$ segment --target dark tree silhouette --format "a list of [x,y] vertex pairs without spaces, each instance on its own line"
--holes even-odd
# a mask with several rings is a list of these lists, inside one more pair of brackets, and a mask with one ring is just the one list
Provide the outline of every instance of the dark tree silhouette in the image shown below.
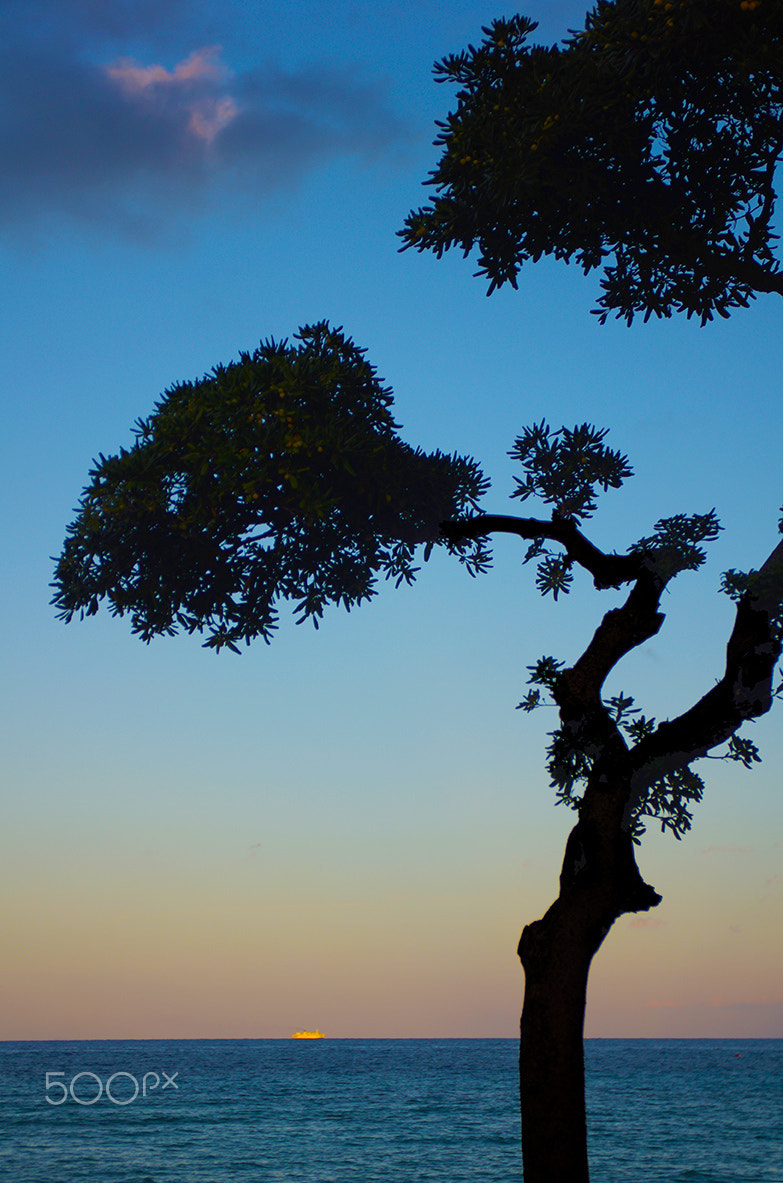
[[104,597],[144,640],[182,630],[208,633],[207,647],[232,647],[273,633],[277,601],[292,600],[301,619],[319,619],[328,603],[350,607],[375,593],[377,576],[412,582],[415,546],[445,545],[476,574],[488,565],[487,537],[506,532],[529,541],[526,559],[537,559],[537,587],[556,596],[569,590],[574,566],[587,570],[598,588],[631,588],[623,606],[608,612],[580,659],[569,670],[547,655],[530,667],[531,690],[519,706],[532,711],[548,693],[559,708],[561,722],[548,750],[548,768],[558,797],[580,813],[566,846],[559,897],[543,918],[524,929],[519,949],[526,977],[520,1051],[525,1178],[529,1181],[587,1179],[582,1028],[591,959],[618,915],[651,909],[661,898],[638,873],[633,847],[651,817],[680,837],[703,788],[692,762],[725,744],[725,757],[749,766],[759,758],[753,743],[736,735],[742,723],[766,712],[772,703],[772,676],[782,646],[783,540],[757,573],[727,572],[723,588],[738,601],[723,679],[684,715],[658,724],[637,711],[630,696],[602,697],[603,682],[625,654],[658,633],[662,622],[660,595],[679,571],[697,568],[720,527],[714,513],[664,519],[624,554],[601,552],[579,529],[596,507],[597,490],[620,486],[631,470],[625,457],[605,447],[605,433],[587,425],[553,432],[543,423],[525,431],[511,453],[523,467],[516,495],[549,504],[552,516],[535,518],[481,514],[477,503],[487,484],[473,461],[412,450],[395,435],[389,397],[358,349],[326,324],[302,330],[299,346],[268,344],[197,383],[174,386],[138,430],[135,446],[97,464],[57,566],[55,602],[63,619],[93,614]]
[[480,46],[446,58],[435,68],[438,79],[460,86],[456,109],[440,126],[441,159],[429,182],[439,191],[429,206],[410,216],[402,235],[407,245],[440,253],[454,246],[479,250],[479,272],[490,279],[490,291],[508,281],[516,286],[519,267],[546,254],[605,272],[598,312],[602,320],[612,311],[630,322],[635,314],[666,316],[677,310],[707,320],[746,304],[757,292],[783,292],[783,276],[773,251],[774,175],[783,145],[783,7],[767,0],[600,0],[583,28],[561,46],[547,47],[526,44],[537,24],[523,17],[493,22]]
[[[179,630],[208,633],[205,645],[218,648],[271,637],[281,599],[317,623],[329,603],[350,607],[375,593],[379,576],[411,582],[416,547],[445,546],[476,575],[488,565],[487,538],[501,532],[525,539],[541,593],[567,594],[576,568],[587,570],[598,589],[629,588],[624,604],[608,612],[578,661],[569,669],[549,655],[532,664],[525,711],[551,697],[561,719],[548,750],[548,767],[557,797],[579,812],[564,855],[559,895],[544,917],[524,928],[519,947],[526,982],[520,1048],[524,1172],[527,1183],[586,1183],[588,1176],[582,1032],[590,961],[619,915],[654,908],[661,896],[639,874],[634,847],[651,818],[681,838],[704,786],[692,764],[712,751],[750,767],[759,757],[754,744],[737,734],[743,723],[769,711],[783,631],[783,540],[753,573],[727,572],[722,587],[737,603],[722,679],[681,716],[661,722],[645,717],[627,695],[604,696],[603,683],[622,658],[661,630],[661,594],[680,571],[698,568],[720,527],[715,512],[664,519],[623,554],[602,552],[582,532],[602,490],[619,487],[631,473],[627,458],[605,446],[605,432],[588,425],[552,431],[545,422],[525,429],[510,452],[522,467],[515,496],[544,503],[545,517],[486,515],[479,506],[487,484],[474,460],[413,450],[396,435],[389,394],[356,345],[325,323],[301,330],[296,344],[270,342],[200,381],[174,386],[137,430],[134,447],[98,461],[56,569],[54,601],[63,619],[94,613],[103,598],[144,640]],[[781,58],[783,7],[764,0],[619,0],[601,4],[563,48],[527,46],[533,23],[520,17],[491,25],[481,46],[440,63],[438,76],[461,84],[456,111],[442,126],[435,200],[408,219],[402,238],[419,249],[480,248],[479,268],[493,287],[516,280],[521,263],[548,253],[605,270],[599,315],[695,313],[705,322],[783,284],[773,252],[774,172],[781,149]]]
[[[428,206],[410,215],[402,232],[404,246],[441,253],[453,247],[478,252],[478,273],[489,279],[489,293],[506,282],[516,286],[520,267],[547,254],[603,272],[597,314],[602,324],[611,311],[631,324],[636,315],[667,317],[679,311],[705,322],[748,304],[759,292],[783,292],[783,276],[774,249],[775,175],[783,146],[783,5],[764,0],[599,0],[582,29],[554,48],[527,44],[536,23],[521,17],[493,22],[480,46],[442,60],[435,76],[459,87],[456,108],[440,126],[441,159],[429,179],[437,193]],[[538,581],[542,591],[566,591],[574,564],[588,568],[598,586],[631,584],[625,607],[608,615],[582,657],[570,671],[546,657],[532,671],[532,680],[552,693],[562,720],[549,751],[551,775],[559,796],[578,806],[580,818],[566,849],[559,898],[541,921],[524,929],[519,949],[526,976],[520,1059],[525,1177],[528,1183],[580,1183],[588,1178],[581,1057],[584,996],[589,963],[617,914],[656,904],[658,896],[639,880],[629,843],[641,812],[649,811],[679,836],[702,786],[690,763],[725,739],[730,757],[749,765],[758,757],[752,745],[734,735],[741,721],[770,709],[772,673],[780,648],[781,545],[751,579],[729,571],[723,585],[739,602],[723,680],[681,718],[657,726],[640,716],[629,719],[630,699],[601,700],[600,686],[621,655],[659,630],[661,590],[678,568],[697,562],[716,525],[713,516],[659,522],[654,535],[623,557],[599,555],[578,533],[579,512],[560,481],[580,471],[584,453],[574,449],[571,467],[558,466],[549,434],[539,429],[518,440],[517,455],[550,475],[548,485],[536,474],[521,486],[520,494],[541,493],[556,506],[550,526],[492,518],[446,527],[452,539],[503,528],[533,540],[528,556],[541,552]],[[540,699],[535,688],[522,705],[530,710]]]
[[[115,457],[100,457],[57,566],[55,602],[68,620],[76,609],[90,616],[105,597],[115,615],[130,614],[133,630],[148,642],[154,635],[206,631],[208,647],[233,649],[260,636],[268,642],[276,626],[278,601],[293,601],[299,621],[310,617],[317,624],[329,602],[349,608],[374,594],[377,576],[412,582],[416,544],[437,541],[441,519],[472,510],[488,486],[474,461],[412,449],[399,438],[391,412],[392,397],[360,350],[339,331],[324,324],[302,328],[296,344],[268,342],[226,367],[219,366],[197,383],[180,383],[165,393],[151,417],[136,424],[134,446]],[[471,571],[481,570],[487,559],[478,541],[458,552]]]

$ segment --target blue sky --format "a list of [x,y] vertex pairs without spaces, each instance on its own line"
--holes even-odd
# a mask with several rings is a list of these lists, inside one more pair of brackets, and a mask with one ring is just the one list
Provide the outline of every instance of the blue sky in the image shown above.
[[[545,652],[573,661],[612,602],[583,581],[557,606],[539,599],[513,539],[497,542],[493,572],[474,582],[444,555],[435,556],[412,589],[388,589],[351,616],[333,611],[318,633],[285,621],[272,645],[217,657],[186,637],[143,645],[108,615],[63,627],[49,606],[51,569],[94,455],[116,451],[166,387],[322,317],[346,328],[393,388],[404,439],[477,456],[494,482],[486,507],[505,513],[514,480],[507,450],[527,422],[598,422],[632,461],[636,477],[601,503],[591,533],[599,545],[622,550],[666,514],[718,510],[725,528],[702,571],[681,576],[667,598],[663,633],[622,667],[615,684],[659,718],[679,712],[719,678],[732,607],[716,590],[722,569],[757,567],[776,544],[780,485],[780,306],[772,295],[725,323],[598,324],[591,315],[598,281],[547,261],[523,273],[519,289],[486,297],[469,259],[399,254],[396,234],[437,157],[431,139],[454,96],[432,80],[432,62],[481,38],[481,25],[506,12],[486,3],[288,4],[11,0],[4,48],[0,244],[6,291],[0,364],[7,414],[2,441],[6,700],[2,711],[5,811],[4,1038],[279,1036],[314,1025],[335,1035],[514,1035],[523,978],[514,952],[520,928],[551,903],[571,815],[555,808],[542,763],[550,717],[513,712],[525,689],[525,667]],[[650,833],[639,864],[665,901],[651,917],[620,920],[594,964],[588,1035],[783,1035],[780,951],[781,743],[775,714],[750,729],[765,759],[755,773],[717,763],[707,766],[708,794],[684,843]],[[584,4],[536,0],[525,7],[547,42],[582,23]]]

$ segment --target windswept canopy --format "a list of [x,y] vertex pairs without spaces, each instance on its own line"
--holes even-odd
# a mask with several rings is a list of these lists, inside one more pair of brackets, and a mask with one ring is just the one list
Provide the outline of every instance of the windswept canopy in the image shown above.
[[[134,630],[145,640],[179,629],[208,632],[207,645],[235,647],[260,635],[268,640],[276,624],[278,600],[293,600],[300,619],[318,619],[329,602],[349,607],[373,595],[377,576],[411,581],[415,545],[440,543],[439,522],[471,510],[488,485],[473,460],[413,449],[398,437],[391,410],[392,397],[354,343],[324,323],[302,329],[295,344],[269,342],[199,380],[172,386],[149,418],[137,424],[135,445],[95,464],[55,573],[55,603],[66,621],[76,613],[93,614],[105,597],[115,614],[130,614]],[[475,570],[486,558],[480,542],[459,548],[460,557]]]

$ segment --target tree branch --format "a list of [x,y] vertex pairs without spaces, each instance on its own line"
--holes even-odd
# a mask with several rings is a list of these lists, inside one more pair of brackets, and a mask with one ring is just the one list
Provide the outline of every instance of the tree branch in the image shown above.
[[587,648],[574,666],[564,672],[554,696],[561,709],[568,708],[571,715],[577,704],[597,703],[600,699],[600,690],[607,676],[618,662],[629,652],[657,634],[665,617],[658,610],[661,595],[668,580],[650,566],[642,571],[623,605],[606,613]]
[[734,277],[747,285],[753,291],[763,293],[776,293],[783,296],[783,273],[774,272],[752,260],[737,259],[736,263],[731,266],[715,268],[728,278]]
[[559,709],[562,733],[570,734],[593,765],[583,794],[580,815],[583,820],[603,818],[602,825],[611,817],[610,826],[621,826],[630,790],[629,780],[632,769],[627,744],[616,721],[601,698],[601,689],[608,674],[627,653],[658,633],[665,617],[658,609],[662,592],[671,577],[647,561],[624,604],[606,614],[585,651],[573,667],[562,672],[550,691]]
[[440,526],[442,536],[449,542],[456,543],[463,539],[474,539],[496,533],[513,534],[525,539],[545,539],[556,542],[563,546],[569,558],[585,569],[593,576],[595,586],[600,590],[618,587],[639,577],[644,565],[643,555],[637,553],[628,555],[606,554],[589,541],[578,529],[573,518],[553,519],[549,521],[505,515],[477,515],[472,517],[443,521]]
[[667,773],[684,767],[730,738],[744,721],[764,715],[772,705],[772,677],[783,646],[773,622],[783,600],[783,541],[780,542],[755,577],[755,591],[746,593],[738,603],[734,626],[727,645],[726,669],[723,678],[691,708],[673,720],[662,722],[651,735],[640,741],[630,752],[633,767],[631,810],[648,786]]

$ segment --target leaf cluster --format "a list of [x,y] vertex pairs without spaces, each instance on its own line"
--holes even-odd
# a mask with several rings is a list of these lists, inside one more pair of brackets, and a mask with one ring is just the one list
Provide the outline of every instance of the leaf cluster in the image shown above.
[[591,517],[596,507],[596,489],[618,488],[633,473],[626,456],[603,445],[608,429],[600,429],[588,424],[554,431],[543,421],[526,429],[515,441],[509,455],[520,463],[525,473],[524,478],[515,478],[517,487],[511,496],[524,500],[533,495],[553,506],[553,517],[579,520]]
[[670,552],[670,573],[675,574],[682,570],[695,570],[704,562],[706,555],[700,543],[714,541],[722,529],[714,509],[703,515],[676,515],[656,522],[653,535],[641,539],[629,548],[631,553]]
[[[648,820],[659,821],[662,832],[668,831],[679,840],[691,829],[693,807],[702,800],[705,781],[688,764],[664,771],[649,784],[633,808],[629,821],[629,830],[635,842],[640,842]],[[596,728],[584,720],[578,725],[562,726],[550,733],[546,767],[558,802],[578,811],[582,801],[582,787],[587,784],[604,743]],[[599,714],[627,737],[626,743],[632,755],[634,746],[655,733],[657,720],[645,716],[634,705],[634,699],[621,693],[602,702]],[[547,704],[547,696],[556,693],[558,680],[563,671],[563,664],[552,657],[544,657],[528,669],[528,682],[536,686],[517,707],[528,712]],[[729,738],[726,750],[714,758],[738,762],[748,769],[761,760],[757,747],[752,741],[734,734]]]
[[[511,496],[524,501],[533,495],[552,506],[552,520],[570,519],[576,522],[592,516],[597,504],[597,489],[619,488],[632,471],[626,457],[602,443],[608,431],[586,424],[554,431],[543,421],[528,428],[517,438],[509,455],[521,464],[525,476],[513,478],[517,486]],[[528,548],[524,562],[538,558],[536,585],[541,594],[551,593],[554,599],[570,590],[573,578],[572,559],[568,554],[553,551],[543,539],[536,539]]]
[[489,280],[489,293],[506,282],[515,286],[521,265],[547,255],[604,272],[598,312],[603,322],[611,310],[630,323],[635,315],[667,317],[677,310],[705,321],[747,305],[758,291],[783,291],[783,280],[774,251],[774,174],[783,146],[783,5],[768,0],[599,0],[583,28],[557,47],[529,44],[535,23],[524,17],[496,21],[484,29],[485,41],[437,64],[436,78],[458,86],[456,108],[440,126],[436,144],[443,152],[427,183],[437,190],[429,205],[410,214],[401,233],[404,246],[441,253],[456,246],[466,254],[478,248],[478,273]]
[[[134,631],[147,641],[159,634],[207,631],[207,646],[232,648],[259,635],[268,641],[277,621],[277,602],[293,601],[299,619],[318,621],[328,603],[351,607],[374,594],[378,576],[411,582],[416,545],[438,543],[440,520],[472,510],[488,485],[474,460],[411,448],[399,438],[391,412],[392,396],[352,341],[325,322],[303,328],[293,343],[268,341],[227,366],[219,366],[200,381],[181,383],[167,391],[149,418],[138,423],[133,446],[96,462],[56,569],[54,601],[63,619],[94,613],[104,598],[115,615],[130,614]],[[471,570],[487,558],[480,542],[461,546],[460,556]]]

